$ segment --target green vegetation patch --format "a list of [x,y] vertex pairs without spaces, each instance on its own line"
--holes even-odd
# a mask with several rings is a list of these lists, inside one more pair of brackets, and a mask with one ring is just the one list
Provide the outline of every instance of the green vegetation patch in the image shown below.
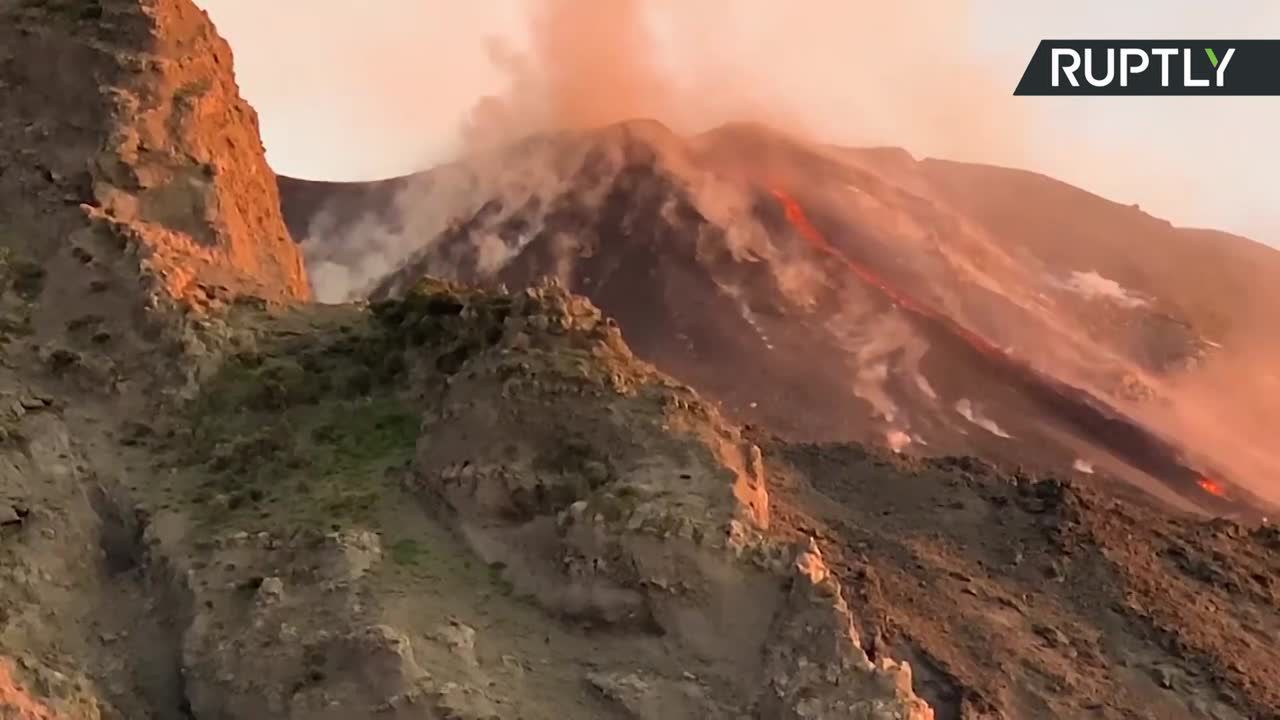
[[[420,409],[406,402],[401,392],[411,390],[431,398],[444,382],[508,336],[524,335],[520,351],[498,353],[496,369],[499,381],[599,383],[624,372],[598,357],[598,342],[610,332],[597,313],[557,288],[536,289],[517,294],[476,289],[427,279],[402,299],[375,303],[367,307],[313,306],[255,319],[255,349],[230,357],[188,409],[179,465],[193,471],[188,498],[196,517],[215,524],[234,523],[237,529],[286,524],[320,529],[367,522],[396,471],[411,461],[420,425]],[[539,462],[560,469],[562,476],[594,487],[607,482],[611,470],[582,443],[569,443]],[[564,496],[546,498],[557,505],[573,501],[583,488],[564,486]]]
[[33,329],[31,323],[31,304],[37,300],[43,290],[46,277],[45,271],[40,264],[7,246],[0,246],[0,341],[32,335]]
[[315,327],[309,332],[286,332],[265,336],[264,349],[230,358],[186,411],[187,434],[175,449],[179,463],[192,473],[188,496],[195,518],[204,524],[245,529],[328,529],[367,522],[398,470],[410,463],[420,426],[419,413],[397,393],[395,372],[387,372],[382,356],[367,349],[381,346],[381,339],[362,322],[354,329]]
[[390,546],[390,558],[397,564],[403,566],[417,566],[427,559],[427,550],[416,539],[407,538],[398,541]]
[[510,294],[489,292],[429,278],[419,283],[404,299],[379,302],[370,307],[384,334],[388,347],[401,351],[408,349],[429,349],[434,357],[432,369],[444,375],[455,374],[471,358],[488,347],[494,346],[502,339],[504,322],[512,315],[514,299]]
[[24,0],[23,4],[28,10],[55,13],[77,21],[96,21],[101,19],[105,13],[101,0]]

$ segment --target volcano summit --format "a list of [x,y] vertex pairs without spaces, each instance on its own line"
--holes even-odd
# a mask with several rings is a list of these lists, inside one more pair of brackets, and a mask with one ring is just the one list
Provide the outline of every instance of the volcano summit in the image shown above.
[[[1237,236],[1182,229],[1032,173],[932,160],[917,161],[901,150],[812,147],[760,126],[727,126],[693,138],[679,138],[655,122],[637,121],[595,131],[532,138],[507,150],[406,178],[363,186],[324,185],[281,179],[285,213],[321,292],[395,298],[425,275],[521,287],[550,274],[615,317],[640,355],[716,399],[731,416],[794,439],[867,441],[922,455],[972,454],[1042,472],[1084,467],[1137,485],[1182,508],[1243,514],[1267,513],[1280,496],[1269,482],[1280,466],[1263,448],[1258,417],[1280,418],[1268,378],[1243,376],[1231,367],[1264,367],[1274,355],[1262,306],[1280,307],[1274,277],[1280,276],[1280,254]],[[1191,273],[1214,245],[1214,276]]]

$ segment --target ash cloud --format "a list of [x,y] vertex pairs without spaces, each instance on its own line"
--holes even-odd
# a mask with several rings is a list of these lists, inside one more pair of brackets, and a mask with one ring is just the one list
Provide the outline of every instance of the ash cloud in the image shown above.
[[490,60],[508,77],[506,92],[479,100],[468,119],[465,134],[469,147],[498,143],[549,130],[596,127],[637,118],[654,118],[683,134],[698,132],[729,122],[752,120],[815,139],[837,138],[852,144],[899,144],[927,154],[1013,162],[1024,159],[1022,129],[1033,121],[1028,105],[1012,99],[1007,77],[993,77],[978,61],[965,29],[974,25],[971,2],[933,3],[922,0],[888,3],[812,0],[801,11],[764,0],[742,0],[729,13],[723,4],[663,0],[584,3],[573,0],[535,0],[527,5],[529,46],[522,50],[498,38],[490,41]]

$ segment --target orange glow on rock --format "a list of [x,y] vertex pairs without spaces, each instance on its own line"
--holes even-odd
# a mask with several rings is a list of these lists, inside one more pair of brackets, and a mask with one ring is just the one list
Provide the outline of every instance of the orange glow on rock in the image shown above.
[[1207,477],[1201,477],[1197,482],[1200,488],[1213,495],[1219,497],[1226,497],[1226,492],[1222,486],[1212,479]]

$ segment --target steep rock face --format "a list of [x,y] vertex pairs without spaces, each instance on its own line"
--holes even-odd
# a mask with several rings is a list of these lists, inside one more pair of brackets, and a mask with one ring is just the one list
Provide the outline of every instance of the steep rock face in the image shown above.
[[[395,314],[400,325],[469,323],[497,338],[495,351],[464,344],[430,361],[445,368],[453,356],[470,355],[442,395],[439,408],[427,416],[417,458],[424,485],[458,511],[463,527],[486,560],[514,569],[512,579],[557,612],[606,622],[661,627],[675,634],[693,618],[695,596],[721,612],[696,620],[710,644],[725,647],[724,636],[750,641],[752,633],[763,632],[773,609],[767,585],[745,594],[738,583],[717,586],[715,566],[737,553],[760,551],[761,566],[781,563],[759,535],[768,528],[768,499],[760,453],[695,394],[632,357],[617,328],[585,300],[553,286],[533,288],[512,298],[442,294],[413,297]],[[451,306],[470,315],[462,321],[452,320]],[[742,657],[741,647],[727,654]]]
[[[82,247],[76,261],[93,266],[122,247],[134,266],[141,265],[145,285],[186,306],[204,306],[214,299],[246,294],[277,301],[308,299],[310,292],[300,257],[280,217],[274,175],[266,165],[253,110],[238,96],[228,44],[217,36],[207,17],[188,0],[96,0],[92,2],[0,3],[0,81],[6,100],[0,200],[6,211],[5,230],[39,259],[58,263],[59,253]],[[82,234],[85,206],[101,231]]]
[[[129,0],[0,0],[0,309],[3,410],[0,457],[0,715],[26,718],[175,717],[183,713],[177,631],[145,574],[130,501],[118,499],[131,472],[120,465],[114,442],[93,462],[86,457],[90,434],[74,420],[101,410],[112,417],[139,417],[136,390],[163,387],[202,350],[197,335],[220,324],[211,311],[246,294],[281,303],[309,298],[306,276],[279,214],[273,176],[265,163],[253,113],[237,95],[228,48],[192,2]],[[132,611],[151,612],[157,622],[144,622]],[[96,402],[120,403],[104,411]]]
[[111,92],[115,105],[115,127],[95,165],[95,194],[108,217],[121,222],[152,252],[148,263],[173,297],[191,298],[198,282],[280,300],[307,299],[309,291],[299,255],[282,221],[274,175],[266,164],[255,112],[240,98],[233,78],[230,48],[215,32],[206,15],[187,0],[156,0],[135,4],[147,33],[146,42],[137,53],[116,56],[136,73]]
[[766,667],[771,693],[763,703],[765,716],[788,720],[819,720],[839,718],[934,720],[934,711],[913,693],[911,667],[883,657],[873,663],[865,652],[840,585],[825,562],[816,543],[810,540],[808,547],[797,555],[786,613],[781,616],[769,649]]

